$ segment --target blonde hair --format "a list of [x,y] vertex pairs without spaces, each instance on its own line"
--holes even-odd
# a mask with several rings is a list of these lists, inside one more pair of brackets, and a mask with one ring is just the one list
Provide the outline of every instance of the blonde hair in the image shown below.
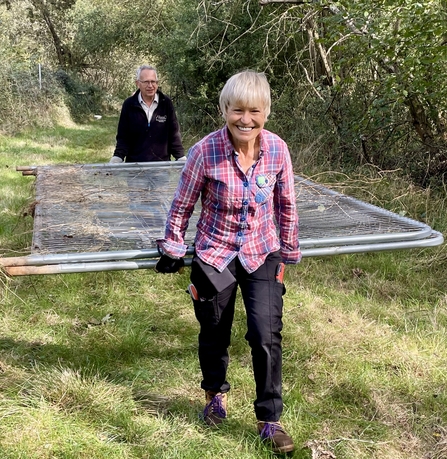
[[220,109],[224,118],[225,118],[229,107],[240,104],[244,107],[258,107],[264,110],[266,120],[270,113],[271,105],[271,99],[270,86],[264,73],[260,73],[250,70],[246,70],[232,76],[228,79],[221,92],[219,100]]

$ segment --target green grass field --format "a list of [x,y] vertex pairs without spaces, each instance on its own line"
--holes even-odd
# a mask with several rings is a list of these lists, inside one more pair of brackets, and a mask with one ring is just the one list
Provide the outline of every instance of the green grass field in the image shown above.
[[[4,459],[88,459],[185,458],[258,459],[274,457],[256,436],[253,408],[254,392],[249,345],[245,342],[245,314],[239,298],[234,325],[229,368],[230,393],[228,421],[219,430],[211,430],[199,419],[204,400],[197,357],[198,327],[186,289],[189,279],[189,268],[183,274],[161,275],[149,270],[11,277],[0,271],[0,457]],[[282,420],[296,442],[295,459],[441,459],[447,457],[447,339],[446,251],[443,246],[437,248],[304,259],[300,265],[287,268],[283,342],[285,411]],[[33,200],[33,177],[23,177],[14,168],[20,165],[108,162],[113,150],[117,118],[105,118],[81,126],[73,125],[25,133],[13,138],[0,136],[0,257],[25,253],[31,242],[32,220],[27,209]],[[445,193],[414,189],[403,180],[366,180],[343,176],[343,183],[365,199],[417,219],[422,217],[434,228],[442,232],[446,226]]]

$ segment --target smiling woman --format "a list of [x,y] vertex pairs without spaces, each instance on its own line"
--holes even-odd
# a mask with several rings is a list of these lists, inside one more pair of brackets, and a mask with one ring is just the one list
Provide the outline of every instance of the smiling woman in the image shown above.
[[234,76],[230,78],[222,91],[220,98],[220,107],[228,128],[229,136],[234,147],[235,152],[239,155],[239,164],[246,173],[259,158],[260,147],[259,140],[259,136],[269,115],[271,102],[269,85],[264,75],[251,72],[246,72]]
[[233,144],[235,151],[239,156],[239,164],[246,174],[248,170],[259,158],[259,153],[260,149],[259,140],[259,135],[263,128],[266,118],[265,111],[257,107],[251,108],[240,106],[230,106],[227,112],[226,119],[229,135]]
[[[202,207],[195,239],[195,256],[191,266],[192,299],[196,316],[200,324],[199,345],[199,358],[203,379],[200,387],[205,391],[206,404],[203,415],[205,421],[210,427],[222,423],[227,416],[226,405],[230,385],[227,380],[228,352],[238,287],[241,291],[247,315],[247,340],[252,350],[252,359],[256,388],[255,413],[258,420],[257,426],[260,437],[278,454],[293,451],[294,443],[279,422],[283,410],[281,369],[282,365],[281,339],[284,285],[278,274],[283,272],[284,263],[297,264],[301,258],[298,236],[298,223],[291,158],[286,143],[276,135],[264,129],[264,124],[270,112],[270,88],[264,74],[251,71],[245,71],[232,76],[226,83],[220,96],[220,104],[226,126],[204,138],[190,149],[167,219],[165,237],[157,242],[163,255],[155,268],[158,272],[169,273],[178,271],[186,251],[185,234],[194,208],[201,195]],[[202,288],[210,279],[207,272],[211,272],[216,284],[226,286],[214,291]],[[218,282],[219,278],[232,279],[230,283]],[[221,187],[225,193],[216,192]]]
[[226,118],[227,111],[230,106],[254,107],[256,106],[265,112],[265,120],[269,116],[270,112],[271,103],[270,86],[264,74],[255,72],[247,71],[232,76],[227,82],[222,90],[219,100],[219,104],[224,118]]

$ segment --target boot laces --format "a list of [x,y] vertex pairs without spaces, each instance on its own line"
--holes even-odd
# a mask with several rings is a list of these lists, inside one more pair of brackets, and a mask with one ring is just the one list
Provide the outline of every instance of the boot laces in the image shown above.
[[269,422],[265,422],[260,434],[260,435],[262,439],[273,438],[276,432],[279,431],[284,432],[283,428],[282,427],[279,423]]
[[205,407],[204,414],[205,417],[212,413],[216,414],[217,416],[222,418],[226,417],[226,412],[224,407],[223,406],[222,401],[222,397],[220,394],[216,394],[212,399],[210,403]]

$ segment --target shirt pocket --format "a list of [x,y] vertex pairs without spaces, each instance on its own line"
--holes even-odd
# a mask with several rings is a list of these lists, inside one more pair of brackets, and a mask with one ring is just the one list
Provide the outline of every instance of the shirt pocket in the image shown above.
[[272,174],[259,174],[254,177],[255,185],[251,189],[251,193],[254,200],[257,205],[261,205],[267,202],[272,197],[274,188],[276,183],[276,176]]

